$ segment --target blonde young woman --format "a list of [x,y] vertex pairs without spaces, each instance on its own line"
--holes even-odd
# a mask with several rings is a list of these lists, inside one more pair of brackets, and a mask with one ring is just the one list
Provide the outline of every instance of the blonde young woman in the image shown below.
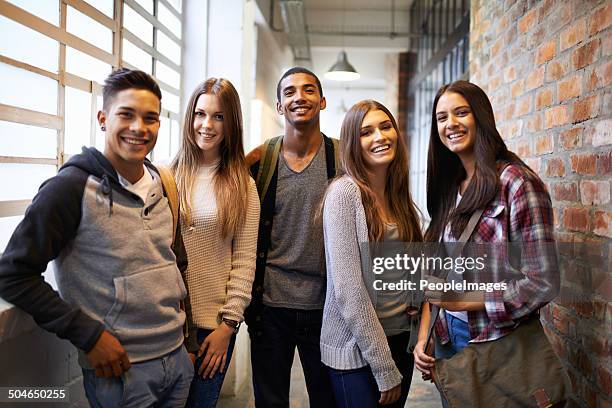
[[417,212],[411,200],[409,191],[407,150],[405,142],[400,136],[396,122],[386,107],[376,101],[366,100],[355,104],[346,114],[341,130],[340,151],[343,176],[333,182],[327,192],[323,209],[323,217],[327,273],[327,289],[321,337],[321,354],[323,363],[328,367],[337,404],[343,407],[375,407],[380,404],[403,408],[407,397],[413,369],[413,357],[406,352],[410,337],[411,318],[407,313],[406,291],[376,291],[372,282],[376,279],[397,279],[396,273],[390,271],[375,278],[372,271],[361,266],[371,264],[370,250],[362,243],[373,242],[420,242],[422,239]]
[[242,120],[239,97],[233,85],[226,79],[210,78],[198,86],[192,94],[186,109],[181,147],[171,166],[178,187],[181,200],[181,229],[189,262],[186,277],[191,309],[189,315],[190,332],[188,350],[195,355],[195,372],[187,405],[193,407],[215,407],[233,350],[236,332],[243,319],[243,313],[250,301],[255,267],[257,232],[260,207],[255,183],[248,173],[242,143]]

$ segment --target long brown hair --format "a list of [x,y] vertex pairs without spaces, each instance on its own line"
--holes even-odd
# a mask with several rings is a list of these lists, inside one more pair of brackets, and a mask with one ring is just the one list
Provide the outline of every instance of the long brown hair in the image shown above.
[[[513,163],[521,165],[531,174],[535,175],[524,162],[507,148],[496,127],[492,105],[484,91],[476,85],[467,81],[461,80],[443,86],[438,90],[433,103],[427,169],[427,207],[431,220],[425,235],[425,241],[438,241],[447,223],[451,223],[452,236],[459,237],[474,211],[487,205],[496,195],[499,183],[498,167],[504,163]],[[475,120],[476,128],[474,144],[475,164],[474,174],[459,204],[454,210],[459,184],[466,176],[465,170],[458,156],[441,143],[437,128],[436,108],[440,97],[446,92],[460,94],[468,103]]]
[[222,78],[209,78],[195,88],[186,107],[183,128],[183,135],[180,148],[171,165],[171,169],[176,179],[181,201],[181,215],[186,225],[191,225],[192,220],[191,195],[194,182],[203,154],[201,150],[196,143],[195,134],[193,127],[195,107],[199,97],[203,94],[210,94],[218,97],[224,114],[223,129],[224,137],[220,147],[220,161],[213,180],[217,209],[221,225],[223,238],[235,232],[237,228],[245,219],[248,202],[249,176],[244,154],[242,117],[238,93],[230,81]]
[[419,219],[409,191],[408,160],[406,142],[401,136],[396,122],[393,116],[385,106],[375,100],[363,100],[354,105],[346,114],[341,127],[340,148],[341,172],[350,176],[357,184],[361,192],[362,201],[364,206],[370,241],[381,241],[384,236],[385,227],[381,215],[380,210],[376,204],[375,196],[368,182],[366,165],[363,159],[360,139],[362,123],[367,113],[373,110],[380,110],[388,116],[398,136],[398,141],[395,157],[388,169],[388,175],[385,188],[385,198],[397,223],[400,240],[408,242],[417,242],[422,241]]

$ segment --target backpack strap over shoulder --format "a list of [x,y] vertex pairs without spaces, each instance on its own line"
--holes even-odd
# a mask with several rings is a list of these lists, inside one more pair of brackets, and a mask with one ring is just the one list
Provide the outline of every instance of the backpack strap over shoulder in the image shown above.
[[262,150],[263,153],[260,162],[258,172],[256,179],[256,184],[260,199],[262,204],[270,185],[270,182],[275,171],[282,142],[282,136],[279,136],[266,140],[263,145]]
[[164,166],[158,165],[156,167],[160,175],[163,187],[167,197],[171,211],[173,220],[173,243],[175,238],[179,215],[179,199],[178,190],[174,178],[172,174],[168,168]]

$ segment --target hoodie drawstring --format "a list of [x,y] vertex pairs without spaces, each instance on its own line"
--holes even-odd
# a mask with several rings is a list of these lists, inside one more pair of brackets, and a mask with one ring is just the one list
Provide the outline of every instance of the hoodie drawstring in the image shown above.
[[109,218],[112,214],[113,200],[113,193],[112,189],[110,185],[110,181],[108,175],[109,174],[104,174],[102,177],[101,189],[103,194],[109,196]]

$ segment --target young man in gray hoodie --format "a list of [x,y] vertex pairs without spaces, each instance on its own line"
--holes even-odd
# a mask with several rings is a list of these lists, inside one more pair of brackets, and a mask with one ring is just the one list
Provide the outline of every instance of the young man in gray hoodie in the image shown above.
[[[193,373],[193,366],[184,348],[183,325],[186,317],[179,304],[187,294],[181,274],[187,263],[179,229],[173,230],[173,218],[158,170],[145,158],[155,145],[160,124],[161,92],[153,78],[144,72],[123,69],[113,73],[106,79],[103,92],[103,110],[98,113],[98,122],[106,137],[104,153],[89,147],[69,160],[55,176],[44,183],[12,236],[0,261],[0,296],[30,314],[41,327],[71,341],[78,349],[87,398],[93,407],[144,406],[184,407]],[[59,294],[44,281],[42,274],[53,260]]]

